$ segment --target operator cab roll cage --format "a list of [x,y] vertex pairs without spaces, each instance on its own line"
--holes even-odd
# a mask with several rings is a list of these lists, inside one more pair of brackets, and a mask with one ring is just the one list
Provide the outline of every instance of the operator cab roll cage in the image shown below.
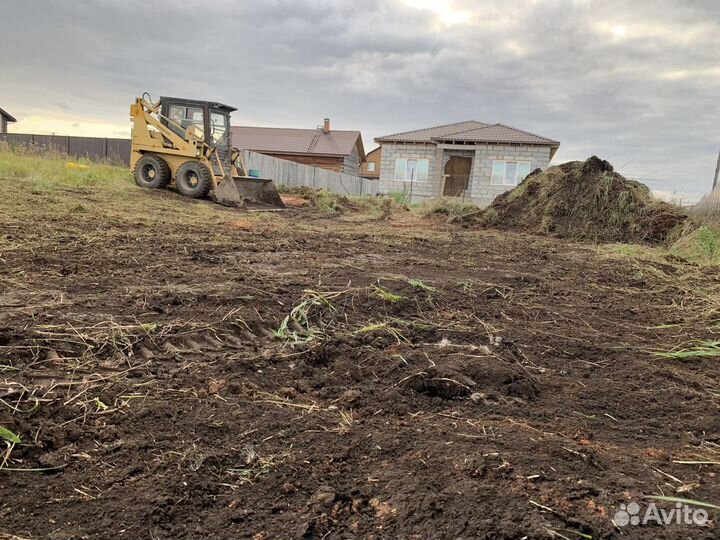
[[162,124],[182,136],[178,129],[178,123],[184,130],[193,125],[197,126],[201,129],[203,136],[203,142],[210,146],[216,146],[216,141],[213,137],[213,113],[220,115],[224,118],[224,126],[225,131],[230,131],[229,115],[238,109],[221,103],[161,96],[160,100],[161,104],[160,119]]

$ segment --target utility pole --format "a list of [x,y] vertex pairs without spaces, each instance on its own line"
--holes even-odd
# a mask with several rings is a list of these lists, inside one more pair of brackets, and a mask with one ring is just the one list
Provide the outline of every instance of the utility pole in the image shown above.
[[720,175],[720,153],[719,151],[715,174],[713,184],[713,192],[716,188]]

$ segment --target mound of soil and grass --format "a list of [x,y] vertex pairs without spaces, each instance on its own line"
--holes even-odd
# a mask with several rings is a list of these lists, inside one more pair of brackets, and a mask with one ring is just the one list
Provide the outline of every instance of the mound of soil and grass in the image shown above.
[[655,199],[646,185],[625,178],[616,172],[610,163],[594,156],[583,162],[570,162],[542,171],[536,170],[514,189],[497,197],[490,207],[470,219],[475,223],[500,229],[551,235],[566,238],[599,242],[638,242],[654,244],[668,242],[679,234],[679,230],[689,216],[679,207]]
[[307,201],[307,206],[318,209],[324,212],[339,214],[357,207],[348,197],[332,193],[325,190],[320,190],[305,186],[287,186],[279,185],[278,190],[283,198],[289,198],[292,202],[291,206],[301,206],[298,200],[303,200]]
[[472,203],[460,202],[443,198],[432,203],[423,213],[424,217],[428,218],[443,217],[449,223],[456,223],[461,224],[472,221],[481,213],[481,208]]

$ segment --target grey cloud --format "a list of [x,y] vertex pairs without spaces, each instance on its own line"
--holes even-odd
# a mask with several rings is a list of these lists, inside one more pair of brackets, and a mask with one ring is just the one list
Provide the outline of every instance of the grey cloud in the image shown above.
[[720,21],[720,4],[715,0],[635,0],[542,0],[455,0],[454,5],[472,15],[468,23],[443,27],[431,11],[412,8],[400,0],[273,0],[252,2],[143,0],[66,2],[6,0],[0,7],[6,40],[23,45],[0,50],[3,82],[0,97],[8,108],[19,114],[42,103],[61,103],[106,121],[125,122],[130,99],[142,92],[223,100],[238,107],[235,122],[312,127],[329,115],[337,128],[362,129],[368,148],[376,135],[467,119],[506,123],[563,141],[556,160],[583,159],[594,152],[620,165],[630,162],[625,172],[651,177],[658,190],[703,193],[710,183],[720,138]]

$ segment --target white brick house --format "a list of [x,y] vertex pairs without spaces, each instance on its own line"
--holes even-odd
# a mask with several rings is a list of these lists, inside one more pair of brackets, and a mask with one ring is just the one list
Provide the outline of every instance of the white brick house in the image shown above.
[[546,169],[559,147],[559,142],[500,124],[491,125],[473,121],[458,123],[384,136],[374,139],[382,148],[379,187],[381,193],[404,193],[414,202],[425,198],[456,197],[483,206],[489,205],[496,196],[514,187],[535,168]]

